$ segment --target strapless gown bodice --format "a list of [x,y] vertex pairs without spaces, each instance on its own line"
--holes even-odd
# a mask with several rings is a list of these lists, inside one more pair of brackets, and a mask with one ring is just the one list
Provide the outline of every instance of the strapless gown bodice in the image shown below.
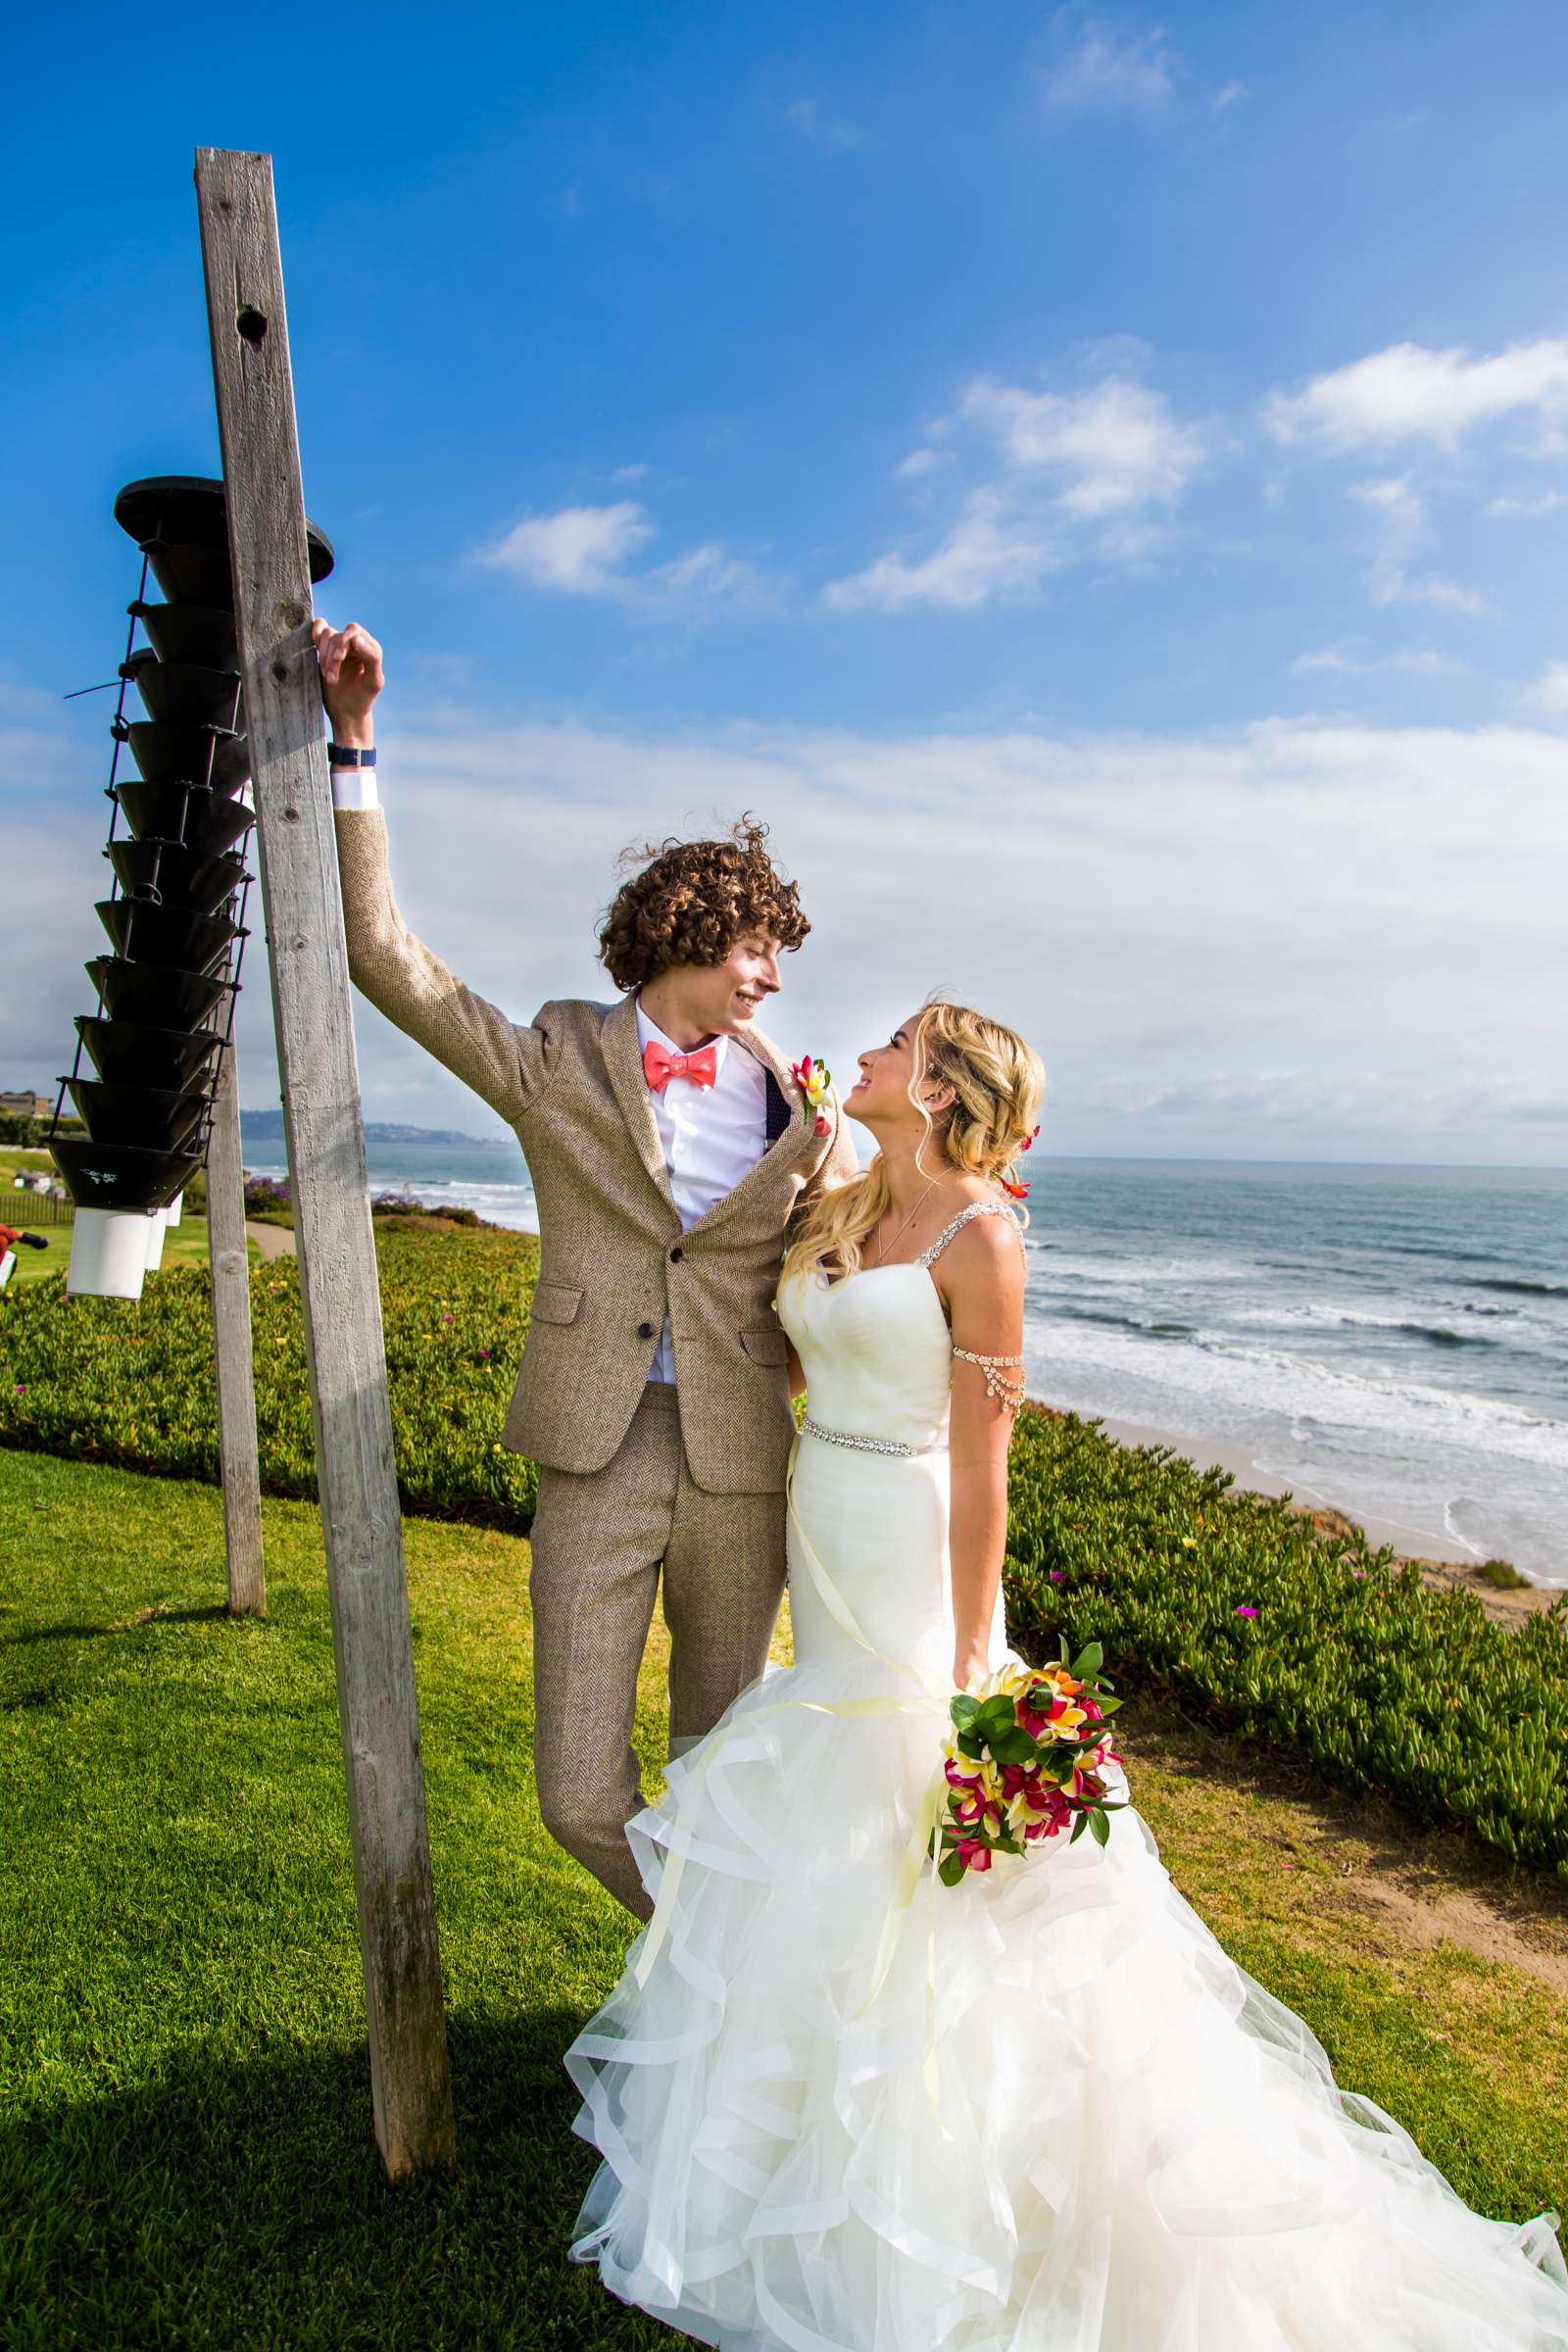
[[952,1345],[943,1305],[930,1269],[916,1262],[865,1269],[845,1282],[796,1276],[780,1286],[777,1310],[805,1370],[812,1419],[830,1429],[920,1446],[941,1443],[947,1433],[951,1388]]

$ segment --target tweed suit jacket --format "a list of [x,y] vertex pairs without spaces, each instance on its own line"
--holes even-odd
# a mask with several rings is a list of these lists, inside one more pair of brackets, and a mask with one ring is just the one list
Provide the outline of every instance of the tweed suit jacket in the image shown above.
[[467,987],[405,926],[392,890],[383,811],[338,809],[335,826],[350,973],[356,985],[389,1019],[472,1088],[517,1134],[537,1195],[542,1256],[524,1355],[502,1434],[507,1446],[557,1470],[592,1474],[614,1457],[640,1401],[667,1311],[671,1321],[684,1447],[693,1480],[710,1494],[781,1491],[794,1428],[788,1393],[786,1337],[772,1310],[787,1220],[804,1193],[851,1177],[858,1166],[834,1097],[822,1104],[826,1136],[777,1048],[754,1030],[731,1048],[755,1052],[775,1079],[788,1119],[758,1164],[695,1225],[683,1233],[662,1155],[640,1057],[635,1003],[551,1002],[521,1026]]

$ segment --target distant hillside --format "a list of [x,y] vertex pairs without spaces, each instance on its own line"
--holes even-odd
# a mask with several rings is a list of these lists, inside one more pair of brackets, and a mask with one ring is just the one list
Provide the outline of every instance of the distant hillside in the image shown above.
[[[372,1143],[416,1143],[475,1145],[504,1142],[501,1138],[479,1137],[458,1131],[436,1130],[397,1123],[370,1122],[364,1129],[367,1141]],[[250,1109],[241,1107],[242,1140],[246,1143],[281,1143],[285,1140],[281,1108]]]

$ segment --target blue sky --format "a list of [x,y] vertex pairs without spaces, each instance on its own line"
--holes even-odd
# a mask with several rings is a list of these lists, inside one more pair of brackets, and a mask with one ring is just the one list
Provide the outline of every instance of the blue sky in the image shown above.
[[[64,1060],[97,926],[108,698],[60,699],[114,670],[137,560],[109,514],[119,484],[143,472],[217,470],[191,162],[197,141],[274,155],[308,504],[342,554],[318,609],[370,625],[389,649],[382,758],[398,889],[411,923],[518,1018],[551,994],[605,994],[591,936],[621,844],[759,808],[816,922],[770,1027],[841,1063],[940,984],[1018,1021],[1048,1060],[1053,1150],[1561,1163],[1568,1141],[1565,988],[1568,349],[1558,159],[1568,23],[1557,8],[1059,9],[982,5],[471,11],[300,23],[257,70],[242,21],[175,5],[147,32],[101,9],[12,36],[20,108],[3,161],[13,238],[1,399],[15,598],[0,661],[0,788],[13,871],[0,1083],[47,1085]],[[490,1115],[366,1010],[360,1048],[368,1113],[489,1130]],[[275,1101],[259,936],[241,1021],[242,1099]]]

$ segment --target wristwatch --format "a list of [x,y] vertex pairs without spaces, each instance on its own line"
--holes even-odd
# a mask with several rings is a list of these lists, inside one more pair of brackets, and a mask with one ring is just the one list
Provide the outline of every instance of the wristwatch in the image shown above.
[[329,741],[327,748],[330,766],[355,768],[373,768],[376,763],[376,753],[374,747],[363,748],[345,747]]

